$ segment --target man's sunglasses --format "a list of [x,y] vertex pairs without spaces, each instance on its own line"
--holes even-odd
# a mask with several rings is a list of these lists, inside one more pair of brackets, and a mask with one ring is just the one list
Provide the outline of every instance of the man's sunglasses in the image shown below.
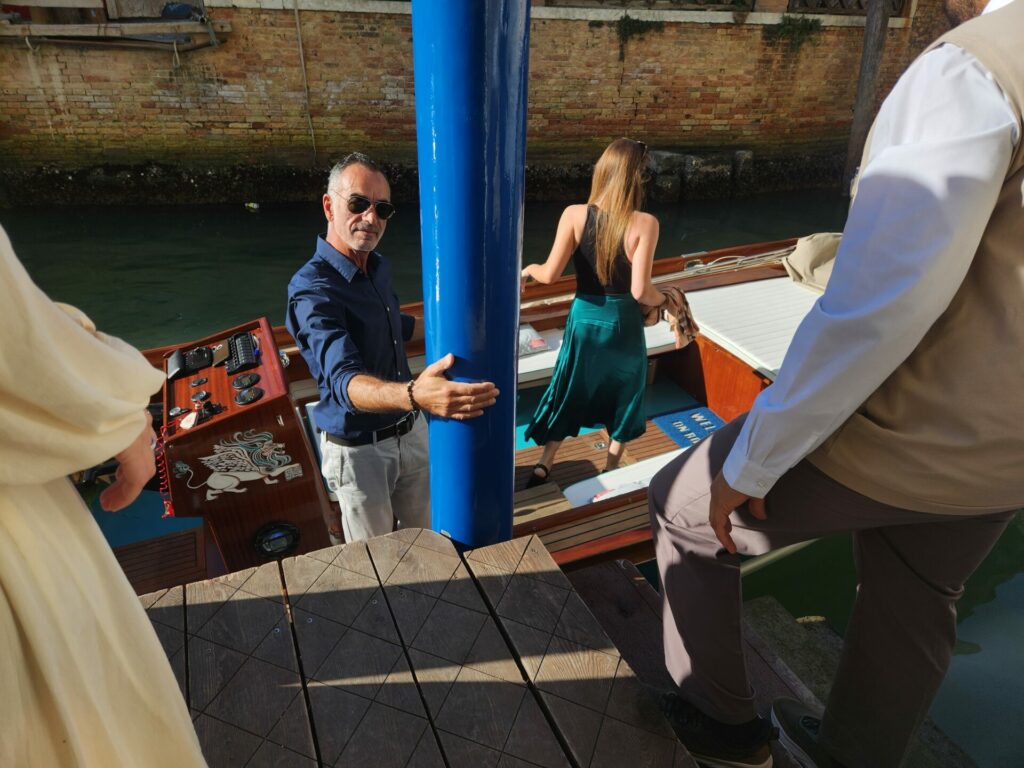
[[390,219],[396,212],[396,208],[392,203],[385,201],[372,201],[366,197],[358,194],[352,194],[347,201],[347,207],[349,211],[354,214],[361,214],[367,211],[372,205],[378,218],[385,220]]

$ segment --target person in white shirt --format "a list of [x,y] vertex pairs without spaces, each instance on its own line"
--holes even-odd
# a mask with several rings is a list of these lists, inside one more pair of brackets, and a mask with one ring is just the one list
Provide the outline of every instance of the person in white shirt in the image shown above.
[[[662,695],[662,707],[695,758],[717,766],[771,767],[770,724],[757,716],[743,658],[738,554],[753,555],[830,533],[854,532],[859,589],[839,670],[824,714],[809,712],[793,701],[778,701],[771,714],[785,744],[801,764],[881,768],[898,765],[945,674],[955,639],[955,605],[966,579],[982,561],[1024,499],[1024,480],[1010,479],[996,502],[972,507],[954,496],[916,504],[914,493],[929,497],[928,474],[895,467],[899,488],[889,488],[889,477],[868,477],[855,490],[840,471],[831,441],[864,415],[864,404],[914,375],[917,388],[942,388],[929,369],[907,370],[924,346],[942,344],[934,329],[970,319],[981,292],[968,277],[985,269],[975,254],[1016,257],[1016,277],[988,289],[1013,308],[1024,298],[1024,278],[1019,256],[1023,234],[1021,116],[1024,70],[1019,54],[993,72],[985,36],[1001,51],[1024,38],[1024,0],[945,0],[954,25],[980,13],[1001,13],[954,30],[916,60],[899,80],[878,113],[829,285],[797,330],[776,381],[758,397],[750,411],[665,467],[651,482],[649,496],[663,596],[666,664],[679,689]],[[876,421],[860,431],[883,443],[899,441],[901,425]],[[1020,358],[1015,339],[985,338],[994,355]],[[887,405],[899,417],[903,401],[892,395]],[[1013,412],[1023,399],[1007,394]]]

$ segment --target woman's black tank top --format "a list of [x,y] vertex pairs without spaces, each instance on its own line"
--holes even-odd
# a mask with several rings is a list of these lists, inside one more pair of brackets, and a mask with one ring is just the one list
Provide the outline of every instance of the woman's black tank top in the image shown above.
[[613,264],[610,282],[603,286],[598,277],[596,265],[596,224],[598,213],[596,206],[588,205],[586,223],[581,241],[572,254],[577,283],[577,293],[584,295],[598,295],[629,294],[631,289],[631,265],[626,256],[623,243],[620,245]]

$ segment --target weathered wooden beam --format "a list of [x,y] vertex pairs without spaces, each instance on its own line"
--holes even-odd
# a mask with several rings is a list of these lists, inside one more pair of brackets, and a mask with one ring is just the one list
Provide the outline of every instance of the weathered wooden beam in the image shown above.
[[[530,536],[468,552],[464,563],[489,599],[491,612],[497,617],[528,680],[530,690],[543,710],[535,708],[532,720],[520,715],[508,743],[514,742],[522,723],[552,723],[561,737],[561,745],[579,768],[596,768],[600,766],[696,766],[642,686],[637,677],[536,536]],[[537,745],[521,759],[540,765],[565,765],[551,748],[542,751]],[[531,736],[519,733],[520,745]]]
[[[169,34],[208,34],[208,25],[199,22],[189,21],[156,21],[137,23],[77,24],[24,24],[0,25],[0,37],[77,37],[100,38],[118,38],[142,35]],[[226,33],[231,31],[231,23],[224,21],[213,21],[212,26],[214,33]]]
[[17,5],[28,7],[63,8],[104,8],[105,4],[104,0],[18,0]]
[[[185,647],[188,663],[187,700],[204,754],[210,766],[275,765],[315,768],[317,755],[306,703],[281,571],[276,561],[202,582],[185,585]],[[160,610],[167,598],[150,606],[148,612],[154,624],[168,618]]]
[[886,0],[868,0],[868,9],[852,126],[844,172],[842,188],[845,194],[849,194],[851,183],[860,163],[865,143],[873,118],[878,78],[888,26],[889,9]]

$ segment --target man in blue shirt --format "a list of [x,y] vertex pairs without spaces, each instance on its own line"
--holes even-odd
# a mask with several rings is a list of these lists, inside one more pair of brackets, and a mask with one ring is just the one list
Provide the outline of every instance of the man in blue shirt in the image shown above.
[[386,260],[374,250],[396,208],[390,202],[390,185],[379,167],[365,155],[353,152],[332,169],[322,203],[328,226],[327,233],[318,237],[315,255],[291,278],[286,323],[318,385],[321,398],[313,413],[321,434],[322,472],[330,488],[338,495],[342,515],[328,527],[333,542],[354,541],[391,532],[396,527],[430,527],[429,479],[426,426],[418,411],[460,420],[476,417],[496,401],[498,390],[491,382],[466,384],[447,381],[444,373],[455,361],[450,353],[412,379],[403,342],[422,337],[414,317],[401,313]]

